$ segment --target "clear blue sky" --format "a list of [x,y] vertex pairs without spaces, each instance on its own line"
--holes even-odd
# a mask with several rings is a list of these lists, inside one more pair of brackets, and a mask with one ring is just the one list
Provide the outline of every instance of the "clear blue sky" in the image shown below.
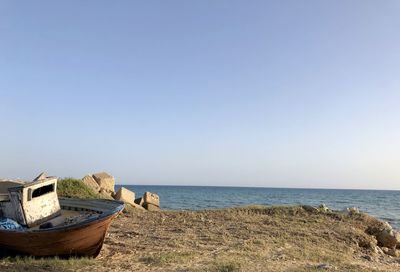
[[400,1],[231,1],[8,1],[2,0],[0,7],[0,177],[31,179],[42,170],[54,175],[80,177],[87,173],[105,170],[113,174],[119,183],[296,187],[400,189]]

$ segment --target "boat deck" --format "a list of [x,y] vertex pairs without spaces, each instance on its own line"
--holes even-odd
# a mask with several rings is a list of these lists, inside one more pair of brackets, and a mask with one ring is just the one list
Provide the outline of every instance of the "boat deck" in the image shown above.
[[[61,210],[61,214],[60,215],[45,222],[41,224],[42,226],[45,224],[50,224],[51,226],[50,228],[54,227],[58,227],[71,225],[79,223],[84,221],[95,216],[98,217],[99,213],[97,213],[93,211],[85,211],[65,210]],[[41,226],[36,226],[31,228],[29,229],[31,230],[39,230]]]

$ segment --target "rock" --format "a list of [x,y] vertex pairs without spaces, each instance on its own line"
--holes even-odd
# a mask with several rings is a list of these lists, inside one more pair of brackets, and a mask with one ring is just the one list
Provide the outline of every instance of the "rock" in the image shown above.
[[308,205],[302,205],[301,207],[305,210],[309,212],[314,212],[312,213],[318,212],[318,209],[312,206]]
[[318,208],[319,211],[324,212],[329,212],[330,210],[326,205],[325,203],[321,203]]
[[383,248],[396,248],[396,247],[400,242],[400,235],[397,231],[393,230],[392,226],[389,223],[376,220],[373,225],[372,225],[367,228],[366,233],[375,236],[378,242],[378,245],[382,247]]
[[136,204],[142,206],[143,204],[143,198],[141,197],[134,200],[135,205]]
[[93,174],[93,177],[100,187],[102,189],[106,191],[113,192],[115,191],[115,181],[114,177],[104,172],[99,173]]
[[134,205],[138,205],[134,203],[135,197],[135,193],[129,190],[124,187],[121,187],[116,194],[115,193],[114,199],[122,201],[126,203],[127,203]]
[[384,253],[391,256],[396,257],[400,257],[400,251],[395,249],[396,248],[391,248],[383,247],[381,248]]
[[358,208],[356,207],[349,207],[351,208],[347,208],[347,212],[351,215],[355,214],[359,214],[360,212]]
[[372,257],[368,255],[365,255],[361,257],[369,261],[373,261],[373,258]]
[[387,254],[394,257],[400,257],[400,251],[393,248],[392,248],[390,249],[389,249]]
[[94,190],[95,192],[99,192],[101,188],[100,187],[93,177],[90,175],[86,175],[86,176],[82,178],[82,182],[90,188]]
[[135,204],[125,203],[125,207],[123,211],[124,214],[128,216],[130,216],[138,212],[147,212],[145,208],[139,205]]
[[383,224],[383,228],[388,230],[392,230],[393,229],[391,225],[387,222],[384,222]]
[[324,264],[320,264],[316,266],[317,269],[322,270],[327,270],[336,269],[336,267],[332,266],[333,265],[322,263]]
[[394,231],[395,230],[384,229],[374,234],[375,235],[379,245],[386,247],[390,249],[394,249],[400,241],[400,234]]
[[154,205],[150,203],[145,203],[144,202],[143,207],[149,211],[160,211],[160,210],[159,206]]
[[384,252],[379,246],[375,246],[373,249],[374,253],[379,254],[384,254]]
[[358,246],[368,249],[369,249],[375,252],[377,247],[377,240],[373,237],[375,236],[369,236],[363,237],[365,236],[360,236],[358,239]]
[[385,230],[389,231],[393,229],[391,225],[387,222],[383,222],[377,219],[373,219],[373,220],[368,228],[367,227],[366,233],[376,236],[381,232],[384,230]]
[[43,180],[47,178],[46,174],[43,172],[37,176],[33,181],[38,181]]
[[128,206],[135,209],[146,211],[146,209],[140,205],[134,204],[136,203],[130,204],[132,203],[127,203],[127,207]]
[[99,194],[100,194],[102,198],[111,200],[115,200],[114,199],[111,192],[103,189],[100,189]]
[[160,207],[160,200],[158,195],[154,193],[149,192],[145,192],[142,198],[143,200],[143,206],[146,207],[145,205],[150,204],[154,205],[155,206]]

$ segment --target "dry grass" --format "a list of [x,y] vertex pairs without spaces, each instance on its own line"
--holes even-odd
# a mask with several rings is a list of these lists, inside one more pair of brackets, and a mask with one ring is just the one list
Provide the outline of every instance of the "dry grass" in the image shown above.
[[86,270],[90,267],[94,265],[95,261],[94,259],[83,258],[79,258],[61,259],[57,257],[49,258],[36,258],[24,256],[16,256],[12,257],[6,257],[0,260],[0,271],[14,271],[12,272],[29,271],[41,272],[44,271],[56,271],[60,272],[69,271],[84,271],[80,269]]
[[[363,214],[350,215],[338,213],[309,212],[300,207],[273,207],[253,206],[241,208],[195,212],[185,211],[141,212],[133,209],[116,219],[110,229],[100,256],[95,260],[84,261],[71,268],[63,263],[51,264],[46,271],[76,271],[77,267],[82,271],[199,271],[222,272],[249,271],[400,271],[400,259],[374,253],[369,247],[372,238],[364,232],[368,227],[380,223],[375,219]],[[17,262],[12,262],[3,259],[0,263],[0,271],[12,271],[10,267],[23,269],[24,265]],[[45,271],[40,270],[30,269],[30,271]]]

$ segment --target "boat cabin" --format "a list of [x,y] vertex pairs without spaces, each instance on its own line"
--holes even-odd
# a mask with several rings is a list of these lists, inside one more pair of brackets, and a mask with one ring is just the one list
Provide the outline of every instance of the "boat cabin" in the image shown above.
[[38,225],[61,214],[61,210],[57,194],[57,177],[43,177],[30,182],[8,180],[0,180],[0,218],[5,217],[13,220],[17,222],[21,225],[30,228]]

